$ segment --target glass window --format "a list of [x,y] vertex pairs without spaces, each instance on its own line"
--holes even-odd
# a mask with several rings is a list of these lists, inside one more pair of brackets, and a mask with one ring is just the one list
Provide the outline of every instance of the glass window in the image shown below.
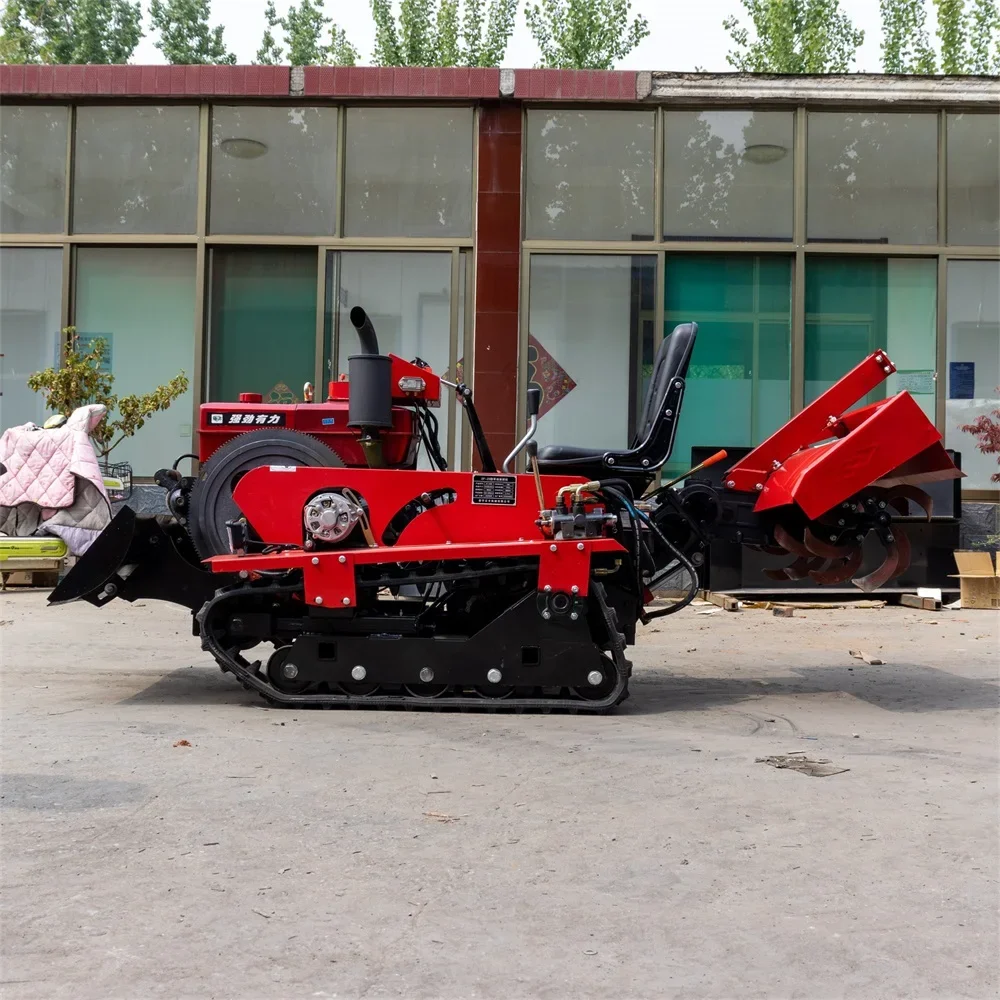
[[[76,263],[75,323],[79,336],[106,339],[110,349],[109,358],[117,395],[150,392],[183,370],[191,380],[194,370],[195,283],[195,249],[175,248],[80,248]],[[192,448],[193,385],[165,411],[154,415],[134,437],[127,439],[110,454],[111,461],[129,461],[136,475],[149,476]]]
[[213,108],[211,184],[211,231],[216,233],[326,235],[334,233],[336,193],[337,117],[336,108],[232,107]]
[[1000,243],[1000,114],[949,114],[947,120],[947,186],[948,242],[955,245],[979,245],[997,247]]
[[609,111],[529,110],[527,114],[527,148],[525,174],[526,234],[529,239],[590,239],[613,240],[653,239],[653,213],[654,112]]
[[317,254],[315,249],[266,248],[252,249],[219,249],[212,250],[210,385],[210,400],[236,401],[240,392],[260,392],[267,401],[301,403],[304,383],[316,381],[316,324]]
[[789,111],[666,111],[664,121],[664,191],[663,230],[665,239],[791,239],[793,203],[793,115]]
[[196,228],[199,113],[196,107],[142,107],[82,106],[77,111],[75,155],[73,228],[76,233],[194,233]]
[[30,421],[42,424],[48,415],[42,395],[29,390],[25,381],[33,373],[57,363],[59,357],[62,283],[62,250],[57,248],[0,248],[0,431]]
[[885,349],[898,371],[868,395],[870,402],[907,388],[931,420],[935,420],[936,350],[936,260],[916,258],[823,257],[807,259],[805,282],[805,403],[812,400],[876,349]]
[[348,236],[469,237],[472,231],[472,167],[474,136],[474,118],[472,108],[347,108],[344,188],[345,232]]
[[66,156],[67,150],[68,109],[64,107],[24,106],[5,106],[0,113],[0,233],[64,233]]
[[680,474],[690,467],[692,447],[744,447],[758,444],[788,420],[790,412],[790,357],[791,259],[784,256],[698,255],[667,256],[665,287],[665,334],[669,334],[678,323],[697,321],[699,330],[687,377],[680,422],[667,473]]
[[652,363],[656,260],[653,255],[536,255],[531,255],[528,346],[528,383],[543,389],[537,438],[539,445],[566,444],[598,449],[624,448],[630,444],[637,419],[642,373],[649,374]]
[[807,227],[809,240],[909,244],[934,243],[937,235],[937,117],[933,114],[812,112],[808,119],[807,193]]
[[990,479],[1000,471],[997,455],[982,454],[977,447],[977,438],[961,429],[984,416],[992,416],[1000,406],[1000,261],[953,261],[948,264],[946,425],[945,445],[961,452],[963,469],[968,477],[962,481],[963,489],[1000,489],[1000,484]]
[[[454,359],[450,333],[451,311],[451,254],[436,252],[330,252],[327,261],[327,329],[335,334],[330,355],[333,359],[331,379],[347,371],[347,358],[360,350],[357,335],[349,319],[349,311],[356,305],[361,305],[372,319],[382,354],[392,353],[409,360],[419,357],[440,375],[453,368]],[[432,411],[439,421],[439,440],[443,454],[448,459],[450,444],[448,429],[452,393],[446,393],[440,408]],[[419,467],[431,468],[422,449]],[[339,283],[334,277],[339,255]],[[337,305],[337,316],[333,315],[334,301]]]

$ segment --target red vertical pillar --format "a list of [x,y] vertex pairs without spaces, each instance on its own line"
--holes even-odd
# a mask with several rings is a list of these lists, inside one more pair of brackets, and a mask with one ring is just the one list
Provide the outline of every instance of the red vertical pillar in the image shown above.
[[521,219],[521,166],[522,118],[520,105],[483,106],[480,117],[478,168],[474,366],[475,402],[491,449],[498,465],[511,450],[515,440],[516,401],[518,362],[518,340]]

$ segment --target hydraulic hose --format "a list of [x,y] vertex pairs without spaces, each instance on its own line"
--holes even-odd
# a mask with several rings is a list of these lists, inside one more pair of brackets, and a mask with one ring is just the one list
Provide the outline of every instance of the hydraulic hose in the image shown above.
[[602,484],[602,490],[614,496],[629,512],[635,524],[639,519],[644,522],[688,573],[690,580],[689,590],[682,600],[671,606],[644,614],[647,620],[664,617],[678,612],[693,601],[698,591],[698,578],[696,569],[687,557],[674,545],[666,537],[656,524],[643,512],[637,509],[632,502],[616,489]]

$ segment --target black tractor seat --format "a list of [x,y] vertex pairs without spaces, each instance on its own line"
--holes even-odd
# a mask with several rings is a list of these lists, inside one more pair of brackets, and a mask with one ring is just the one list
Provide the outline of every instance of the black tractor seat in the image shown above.
[[676,326],[670,335],[664,339],[657,353],[637,429],[628,450],[596,452],[592,449],[570,445],[547,445],[539,448],[537,458],[541,474],[581,475],[590,480],[617,478],[627,480],[635,493],[641,493],[670,456],[675,436],[686,376],[698,329],[697,324],[692,322]]

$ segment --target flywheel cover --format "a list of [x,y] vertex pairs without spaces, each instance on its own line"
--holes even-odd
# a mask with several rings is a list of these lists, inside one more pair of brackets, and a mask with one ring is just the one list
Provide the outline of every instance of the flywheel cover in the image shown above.
[[286,465],[342,468],[345,464],[332,449],[310,435],[286,428],[264,428],[240,434],[219,448],[202,467],[200,476],[191,491],[188,530],[198,554],[204,558],[230,552],[226,522],[240,517],[241,513],[233,498],[233,491],[242,475],[254,468],[265,465]]

